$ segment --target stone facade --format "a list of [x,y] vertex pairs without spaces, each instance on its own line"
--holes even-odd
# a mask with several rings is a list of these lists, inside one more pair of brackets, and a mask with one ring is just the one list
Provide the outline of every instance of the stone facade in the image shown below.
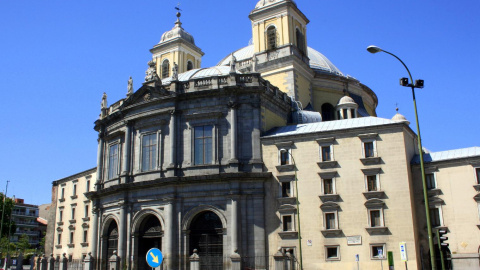
[[[391,120],[376,117],[377,96],[370,88],[340,71],[322,54],[307,46],[307,18],[292,0],[260,0],[250,14],[254,43],[229,55],[212,68],[200,68],[203,53],[190,34],[183,29],[179,13],[173,30],[165,32],[159,43],[152,48],[144,84],[135,91],[130,87],[125,98],[108,105],[107,94],[103,94],[99,119],[94,123],[98,136],[97,167],[53,182],[52,195],[53,222],[49,222],[48,239],[54,257],[70,256],[73,260],[85,257],[89,269],[145,269],[149,248],[161,248],[164,259],[161,269],[300,269],[341,269],[372,269],[387,266],[386,255],[391,251],[396,266],[405,265],[412,270],[429,266],[421,188],[415,163],[416,137],[405,118],[398,114]],[[456,232],[451,257],[462,265],[473,265],[478,258],[478,212],[477,177],[478,158],[472,163],[446,162],[436,164],[439,190],[429,191],[433,200],[442,205],[443,225]],[[400,242],[407,246],[408,260],[405,264],[400,258]],[[461,184],[453,186],[449,177],[453,174],[462,175]],[[88,181],[90,189],[81,191]],[[461,194],[468,194],[465,199],[457,199]],[[75,184],[79,194],[72,194]]]

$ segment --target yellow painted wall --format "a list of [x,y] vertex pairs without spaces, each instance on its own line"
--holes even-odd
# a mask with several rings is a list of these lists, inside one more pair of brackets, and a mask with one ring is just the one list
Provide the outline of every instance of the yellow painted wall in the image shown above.
[[[161,68],[162,64],[165,59],[169,60],[170,64],[170,69],[172,68],[174,60],[174,54],[172,53],[168,53],[161,55],[162,56],[156,58],[156,63],[157,75],[161,78],[162,71]],[[169,70],[169,74],[171,74],[171,70]]]
[[262,126],[263,132],[270,130],[272,128],[281,126],[285,126],[287,123],[285,119],[262,106]]
[[311,101],[310,94],[310,90],[311,84],[309,80],[303,76],[296,73],[295,85],[298,92],[298,99],[302,104],[303,107],[307,106]]
[[332,92],[326,89],[316,88],[314,88],[313,91],[312,103],[315,110],[321,112],[321,106],[325,103],[329,103],[335,107],[338,102],[338,101],[343,95],[343,93],[336,92]]
[[270,81],[271,84],[277,87],[283,92],[288,93],[289,91],[286,86],[285,81],[286,83],[286,78],[287,74],[286,72],[277,73],[277,74],[262,76],[262,77],[267,80]]

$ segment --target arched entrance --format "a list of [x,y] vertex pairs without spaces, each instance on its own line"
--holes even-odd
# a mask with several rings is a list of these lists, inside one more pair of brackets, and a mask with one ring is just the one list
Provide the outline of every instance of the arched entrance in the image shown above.
[[189,242],[190,252],[193,252],[194,248],[198,250],[198,254],[200,258],[200,269],[220,270],[223,269],[223,234],[222,223],[219,217],[214,213],[210,211],[206,211],[197,215],[193,220],[190,227],[190,240]]
[[139,233],[138,252],[137,261],[138,269],[150,269],[146,262],[146,256],[149,249],[153,248],[157,248],[161,250],[161,241],[163,234],[162,227],[158,218],[153,215],[148,215],[141,223],[139,229]]
[[118,250],[118,228],[117,224],[115,220],[112,220],[109,225],[105,235],[104,236],[104,241],[105,245],[103,254],[105,255],[102,259],[102,269],[108,269],[107,265],[108,263],[109,258]]

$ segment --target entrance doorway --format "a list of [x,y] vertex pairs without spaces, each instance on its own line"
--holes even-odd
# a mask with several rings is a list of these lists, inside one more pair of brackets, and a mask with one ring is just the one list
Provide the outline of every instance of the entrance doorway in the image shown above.
[[117,251],[118,247],[118,228],[117,224],[113,219],[110,223],[109,227],[108,227],[106,235],[104,237],[104,242],[106,239],[106,244],[104,252],[105,256],[102,261],[102,269],[109,269],[109,267],[107,267],[109,258]]
[[190,240],[189,242],[190,252],[193,252],[194,248],[198,250],[198,254],[200,258],[200,269],[223,270],[223,234],[222,223],[219,217],[214,213],[210,211],[206,211],[197,215],[192,222],[190,230]]
[[157,248],[161,250],[161,241],[163,234],[162,228],[160,222],[157,217],[153,215],[148,215],[142,222],[140,226],[139,233],[138,254],[137,261],[138,269],[150,269],[146,262],[146,258],[148,250],[152,248]]

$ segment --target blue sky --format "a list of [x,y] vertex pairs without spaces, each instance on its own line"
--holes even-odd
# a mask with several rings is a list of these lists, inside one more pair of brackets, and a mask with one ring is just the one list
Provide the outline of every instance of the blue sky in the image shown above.
[[[3,103],[0,107],[1,119],[0,126],[2,137],[0,160],[2,171],[0,178],[0,191],[5,189],[6,180],[10,180],[8,194],[25,199],[26,203],[39,204],[51,201],[51,182],[96,166],[97,136],[92,123],[98,118],[102,93],[107,91],[109,104],[126,96],[128,76],[133,76],[135,90],[140,87],[151,56],[149,51],[160,39],[162,33],[171,29],[176,18],[174,9],[178,1],[166,0],[143,0],[139,1],[113,0],[92,1],[36,0],[1,0],[0,5],[0,81]],[[398,78],[407,76],[405,69],[396,59],[384,53],[372,55],[365,50],[367,46],[373,44],[398,55],[409,67],[415,79],[425,79],[425,88],[416,92],[424,146],[432,151],[439,151],[480,145],[477,138],[480,131],[477,113],[478,109],[480,78],[480,16],[480,1],[412,0],[396,1],[374,0],[369,1],[347,0],[343,1],[297,0],[297,5],[311,21],[306,32],[308,45],[323,53],[344,73],[353,76],[376,92],[379,99],[378,117],[391,118],[395,113],[396,103],[415,129],[411,90],[398,85]],[[195,43],[205,52],[202,67],[212,66],[231,52],[247,45],[251,37],[251,26],[248,15],[258,0],[225,1],[215,0],[186,0],[181,2],[183,27],[195,37]]]

